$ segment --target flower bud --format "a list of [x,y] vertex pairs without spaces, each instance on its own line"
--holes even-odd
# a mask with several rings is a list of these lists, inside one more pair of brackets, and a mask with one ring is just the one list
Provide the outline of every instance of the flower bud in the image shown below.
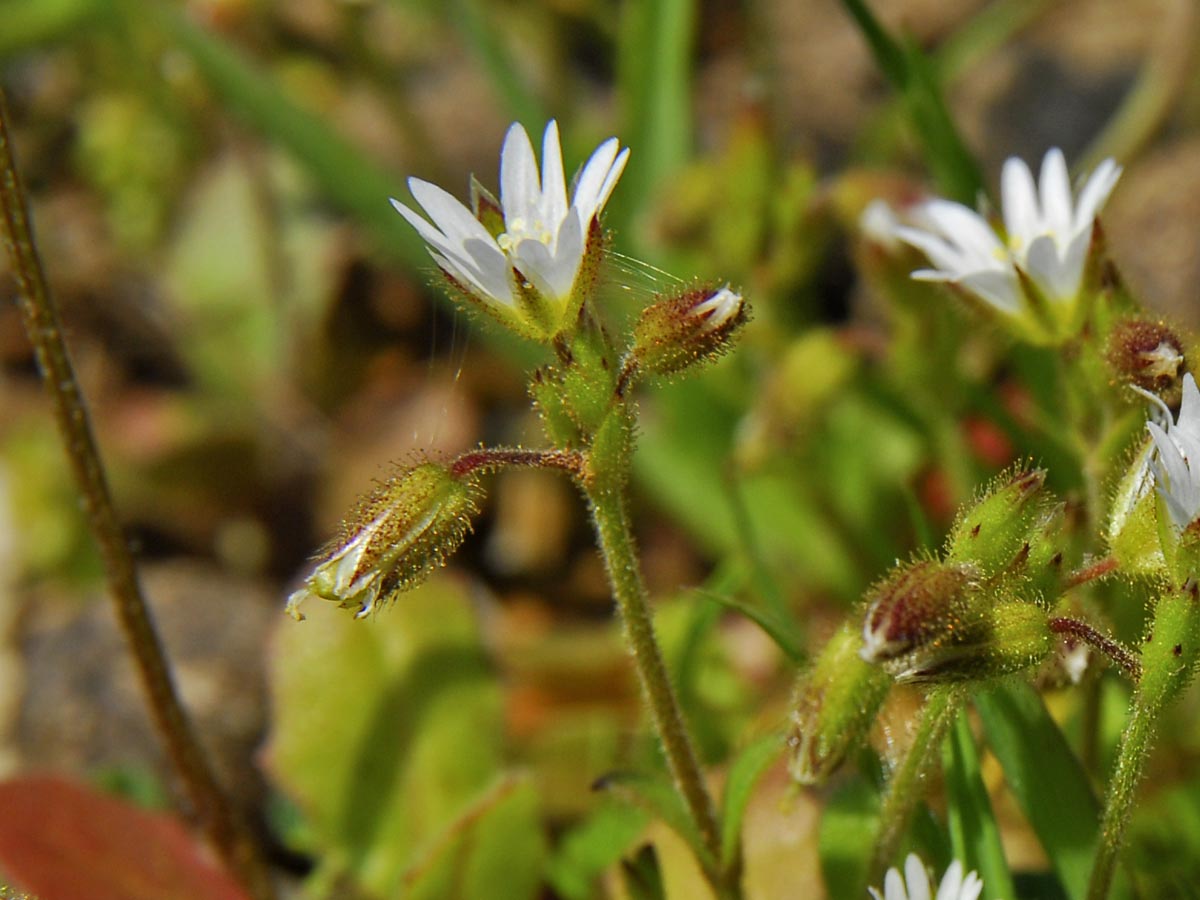
[[905,668],[904,660],[915,652],[945,643],[966,625],[970,609],[968,593],[974,574],[968,566],[944,564],[933,560],[924,560],[896,570],[868,593],[868,608],[863,624],[861,657],[868,662],[886,666],[895,661],[901,661],[900,668]]
[[948,541],[947,561],[973,563],[988,575],[1005,570],[1025,550],[1031,530],[1040,517],[1041,507],[1032,501],[1043,487],[1046,474],[1043,469],[1024,470],[998,480],[980,500],[956,521]]
[[455,477],[447,467],[432,462],[404,469],[378,485],[375,490],[361,498],[303,586],[288,598],[287,612],[300,620],[299,605],[310,595],[337,602],[341,608],[358,608],[358,618],[367,615],[380,603],[418,585],[460,545],[471,525],[471,518],[477,511],[478,483],[472,476]]
[[642,371],[658,375],[672,375],[698,364],[713,360],[730,348],[733,334],[747,321],[747,312],[743,297],[726,285],[714,291],[710,288],[697,288],[659,300],[644,310],[634,330],[634,344],[630,354]]
[[1126,319],[1116,323],[1109,337],[1106,350],[1107,361],[1114,374],[1120,381],[1131,384],[1160,397],[1170,406],[1180,401],[1181,375],[1187,369],[1182,343],[1173,331],[1161,322],[1151,322],[1138,319]]
[[1054,646],[1045,611],[1035,604],[995,597],[998,583],[981,584],[972,567],[924,561],[898,571],[874,589],[863,627],[862,659],[879,665],[899,682],[951,682],[996,677],[1022,670],[1044,658]]
[[1152,575],[1162,573],[1166,564],[1159,532],[1158,501],[1154,487],[1154,478],[1149,462],[1150,457],[1154,451],[1152,443],[1146,443],[1135,456],[1119,482],[1113,497],[1106,536],[1110,554],[1117,560],[1122,572]]
[[885,699],[892,680],[886,672],[862,659],[859,654],[863,646],[860,629],[851,621],[841,627],[827,643],[810,670],[803,675],[798,685],[792,716],[793,728],[788,737],[790,752],[789,771],[796,781],[805,785],[819,785],[836,770],[854,747],[865,742],[866,734]]

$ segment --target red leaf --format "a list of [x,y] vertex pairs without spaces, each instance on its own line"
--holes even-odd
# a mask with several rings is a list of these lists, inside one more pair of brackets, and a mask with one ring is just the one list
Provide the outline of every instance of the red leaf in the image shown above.
[[44,900],[247,900],[246,894],[173,817],[143,810],[118,799],[55,776],[29,776],[0,784],[0,868],[17,884]]

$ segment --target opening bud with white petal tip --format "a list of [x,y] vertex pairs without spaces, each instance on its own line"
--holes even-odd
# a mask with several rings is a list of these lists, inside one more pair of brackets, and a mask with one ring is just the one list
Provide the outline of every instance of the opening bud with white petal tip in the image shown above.
[[672,296],[662,297],[644,310],[634,329],[634,342],[628,360],[640,370],[655,375],[668,376],[716,359],[731,347],[733,335],[747,321],[748,315],[743,296],[726,285],[719,288],[700,286]]
[[475,475],[455,476],[447,466],[429,462],[400,470],[360,499],[302,587],[289,596],[286,612],[301,620],[300,604],[311,596],[333,601],[343,608],[357,608],[359,617],[365,616],[397,594],[417,586],[461,544],[478,509],[479,486]]
[[969,565],[921,561],[899,569],[872,590],[863,626],[862,659],[882,667],[898,682],[948,683],[999,677],[1026,669],[1044,659],[1054,647],[1054,637],[1048,625],[1046,612],[1037,605],[1000,595],[1002,582],[980,580],[978,571]]
[[890,689],[891,678],[884,670],[863,660],[859,654],[863,646],[861,631],[854,622],[846,622],[829,640],[811,667],[801,678],[798,684],[791,718],[793,726],[787,740],[790,754],[789,771],[794,780],[803,785],[819,785],[832,775],[855,747],[865,744],[868,732]]
[[1169,405],[1177,404],[1181,398],[1182,376],[1186,369],[1186,361],[1182,341],[1165,323],[1133,318],[1117,321],[1109,336],[1106,349],[1106,359],[1113,373],[1119,381],[1130,384],[1156,395]]

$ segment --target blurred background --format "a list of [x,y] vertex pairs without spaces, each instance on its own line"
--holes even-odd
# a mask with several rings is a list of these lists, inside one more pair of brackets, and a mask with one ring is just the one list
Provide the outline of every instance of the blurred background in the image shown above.
[[[466,197],[469,172],[494,189],[503,134],[514,119],[536,134],[557,117],[569,173],[609,134],[633,150],[606,217],[619,252],[602,302],[616,327],[676,278],[732,281],[756,314],[737,352],[695,378],[644,391],[634,510],[646,571],[679,689],[715,778],[737,747],[784,724],[796,669],[892,561],[937,544],[957,505],[1008,463],[1031,457],[1054,473],[1055,445],[1020,428],[1045,400],[1019,386],[993,334],[943,300],[918,313],[885,295],[906,290],[856,225],[869,199],[912,200],[931,188],[920,141],[851,18],[837,0],[451,0],[190,0],[0,0],[0,68],[41,249],[117,497],[185,698],[225,777],[269,844],[276,869],[313,896],[396,896],[460,852],[466,811],[506,823],[504,897],[593,897],[618,888],[611,867],[645,840],[647,819],[592,788],[605,772],[657,767],[583,507],[570,484],[552,474],[516,472],[493,477],[476,531],[443,575],[366,622],[312,601],[302,624],[282,616],[282,603],[357,496],[398,463],[489,445],[542,442],[523,385],[537,355],[455,310],[433,285],[433,266],[415,234],[387,205],[411,173]],[[1054,144],[1082,171],[1113,154],[1127,169],[1103,220],[1118,261],[1147,304],[1191,328],[1200,323],[1200,146],[1199,15],[1191,0],[878,0],[879,19],[929,51],[953,117],[992,189],[1007,155],[1035,162]],[[0,775],[51,769],[154,808],[171,808],[176,793],[113,617],[5,271],[0,292]],[[781,764],[760,785],[746,823],[749,883],[756,897],[821,896],[821,812],[831,794],[791,794]],[[654,838],[677,896],[703,896],[684,854],[665,831]],[[1016,815],[1006,838],[1015,869],[1046,868]],[[1200,835],[1147,821],[1134,839],[1148,854]],[[1189,772],[1200,744],[1195,725],[1182,723],[1171,766]],[[913,317],[936,320],[935,342],[903,338]],[[1195,845],[1169,857],[1195,875]],[[883,724],[903,732],[903,696]],[[1190,793],[1177,814],[1200,817]]]

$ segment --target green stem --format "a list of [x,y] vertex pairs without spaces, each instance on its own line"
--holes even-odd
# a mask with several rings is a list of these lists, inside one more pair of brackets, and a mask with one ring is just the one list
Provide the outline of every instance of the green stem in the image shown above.
[[1087,895],[1088,900],[1104,900],[1108,895],[1125,827],[1132,811],[1137,786],[1140,781],[1149,746],[1154,733],[1161,704],[1150,702],[1140,690],[1135,699],[1132,714],[1124,732],[1116,765],[1110,785],[1102,820],[1101,839],[1094,862]]
[[1108,895],[1124,833],[1132,812],[1137,789],[1161,713],[1187,683],[1200,655],[1200,592],[1195,581],[1188,579],[1180,590],[1166,594],[1156,604],[1150,634],[1142,649],[1142,676],[1134,697],[1132,713],[1123,735],[1102,818],[1101,840],[1093,866],[1087,893],[1088,900],[1104,900]]
[[913,815],[927,788],[928,777],[938,765],[943,740],[958,715],[965,695],[958,685],[933,687],[927,698],[916,733],[906,755],[888,783],[880,814],[880,822],[867,877],[877,883],[895,856]]
[[[623,477],[611,477],[586,481],[583,486],[589,502],[600,547],[642,687],[673,778],[705,846],[714,860],[721,860],[721,838],[714,806],[708,791],[655,635],[646,592],[627,516]],[[706,872],[719,896],[738,897],[741,890],[723,873]]]
[[19,290],[19,302],[26,331],[33,346],[90,527],[99,546],[120,625],[132,650],[155,724],[213,846],[257,900],[274,898],[274,889],[249,830],[220,787],[177,694],[166,658],[138,581],[135,564],[111,498],[103,466],[38,253],[9,136],[6,98],[0,89],[0,203],[7,246]]

